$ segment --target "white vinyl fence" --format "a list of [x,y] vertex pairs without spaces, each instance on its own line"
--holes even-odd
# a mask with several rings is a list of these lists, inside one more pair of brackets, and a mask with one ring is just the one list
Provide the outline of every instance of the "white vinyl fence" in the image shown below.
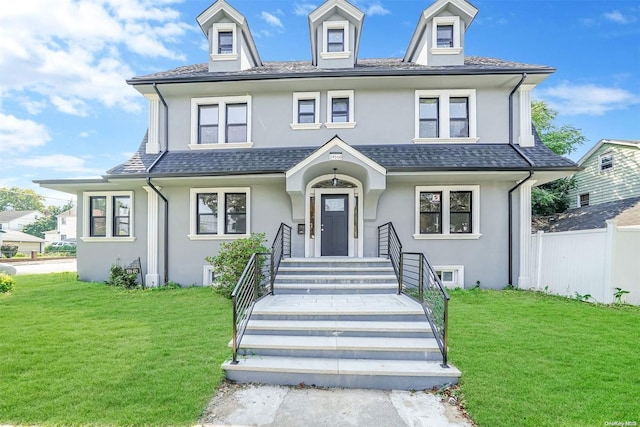
[[555,294],[573,297],[589,294],[593,300],[603,303],[615,302],[614,295],[616,287],[631,292],[623,296],[622,301],[640,306],[640,226],[626,227],[618,227],[613,219],[607,223],[607,228],[603,229],[550,233],[539,232],[532,236],[530,252],[530,268],[533,288]]

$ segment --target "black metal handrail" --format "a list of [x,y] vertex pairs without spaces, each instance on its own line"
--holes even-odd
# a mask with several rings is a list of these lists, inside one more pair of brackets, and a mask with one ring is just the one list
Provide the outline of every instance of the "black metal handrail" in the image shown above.
[[282,259],[291,257],[291,227],[283,223],[281,224],[271,247],[271,293],[274,294],[275,277],[276,277]]
[[[389,222],[378,227],[378,256],[387,258],[390,260],[396,275],[399,279],[401,276],[401,261],[402,245],[392,223]],[[398,293],[401,293],[401,287],[399,287]],[[400,279],[398,283],[402,283]]]
[[378,227],[378,255],[390,259],[398,279],[399,287],[399,293],[403,293],[419,302],[422,306],[433,331],[435,339],[443,357],[442,367],[448,367],[448,303],[450,298],[439,277],[423,253],[403,252],[401,243],[391,222]]
[[232,364],[238,364],[237,353],[255,303],[266,295],[273,294],[275,280],[282,258],[291,257],[291,227],[285,224],[281,224],[271,247],[271,252],[263,253],[253,253],[232,293],[233,307],[233,335],[232,340],[233,358]]

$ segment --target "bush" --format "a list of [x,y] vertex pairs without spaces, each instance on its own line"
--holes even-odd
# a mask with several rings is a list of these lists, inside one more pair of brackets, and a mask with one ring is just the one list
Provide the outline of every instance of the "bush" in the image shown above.
[[128,289],[132,289],[138,287],[137,278],[137,274],[128,274],[123,267],[118,264],[113,264],[110,269],[110,274],[109,278],[106,283],[111,286],[122,287]]
[[222,243],[218,255],[214,257],[210,257],[204,258],[214,267],[218,281],[217,291],[229,299],[245,268],[251,257],[255,253],[269,252],[263,243],[267,241],[264,233],[253,233],[250,237]]
[[0,293],[6,293],[11,292],[13,288],[15,283],[15,279],[12,277],[5,273],[0,272]]
[[77,250],[76,245],[64,245],[62,246],[47,246],[45,249],[45,254],[53,254],[61,256],[76,256]]
[[18,250],[18,246],[16,245],[7,244],[5,245],[0,246],[0,252],[7,258],[11,258],[16,255],[16,254]]

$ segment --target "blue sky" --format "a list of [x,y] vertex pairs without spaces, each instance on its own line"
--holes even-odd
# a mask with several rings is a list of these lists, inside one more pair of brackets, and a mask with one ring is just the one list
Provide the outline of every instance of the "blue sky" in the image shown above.
[[[146,100],[124,82],[126,78],[206,61],[206,40],[194,19],[211,4],[212,0],[30,0],[6,2],[0,9],[0,186],[32,188],[48,197],[47,204],[60,204],[70,196],[38,188],[31,180],[97,177],[135,152],[147,126]],[[484,56],[555,67],[557,71],[534,91],[534,98],[546,100],[559,114],[556,122],[580,128],[589,141],[569,157],[577,161],[599,139],[640,139],[640,3],[636,0],[474,0],[479,13],[466,34],[466,55]],[[322,1],[246,0],[227,0],[247,18],[263,61],[282,60],[310,60],[307,14]],[[366,15],[359,57],[364,58],[402,57],[421,12],[431,4],[431,0],[353,0]]]

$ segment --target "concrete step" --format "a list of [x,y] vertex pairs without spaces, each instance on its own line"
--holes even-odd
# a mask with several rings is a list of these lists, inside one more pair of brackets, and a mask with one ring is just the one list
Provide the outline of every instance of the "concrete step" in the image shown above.
[[227,361],[223,366],[229,380],[239,382],[254,382],[285,385],[296,385],[301,384],[330,387],[412,390],[422,390],[457,382],[461,374],[459,370],[450,364],[448,368],[443,368],[438,361],[344,359],[332,358],[272,357],[270,356],[247,356],[240,359],[236,366]]
[[275,284],[294,283],[340,284],[365,284],[388,283],[392,283],[395,281],[397,287],[397,280],[395,275],[381,274],[363,274],[351,274],[347,275],[337,274],[330,274],[286,275],[282,275],[278,274],[275,280]]
[[280,265],[280,268],[297,267],[311,268],[316,267],[320,267],[327,271],[334,268],[370,268],[387,267],[391,266],[390,261],[384,258],[360,258],[324,257],[322,258],[288,258],[283,260]]
[[316,275],[321,274],[356,275],[360,275],[364,274],[373,275],[381,274],[388,275],[395,277],[395,273],[393,269],[390,265],[380,266],[354,267],[349,266],[343,267],[333,267],[329,270],[324,266],[319,266],[315,265],[303,266],[281,266],[278,271],[278,274],[285,275],[300,275],[307,274]]
[[244,334],[238,354],[245,355],[278,356],[283,357],[307,357],[357,359],[421,360],[439,360],[441,355],[437,342],[432,338],[363,337],[341,336],[294,336],[272,335],[248,335]]
[[315,320],[295,321],[273,320],[257,320],[251,319],[247,325],[245,333],[255,335],[295,335],[318,336],[364,336],[416,338],[433,338],[433,333],[426,319],[422,321],[410,322],[384,321],[321,321]]
[[278,294],[313,294],[317,295],[338,294],[393,294],[398,292],[398,284],[392,282],[388,283],[340,283],[336,284],[328,283],[275,283],[275,292]]

